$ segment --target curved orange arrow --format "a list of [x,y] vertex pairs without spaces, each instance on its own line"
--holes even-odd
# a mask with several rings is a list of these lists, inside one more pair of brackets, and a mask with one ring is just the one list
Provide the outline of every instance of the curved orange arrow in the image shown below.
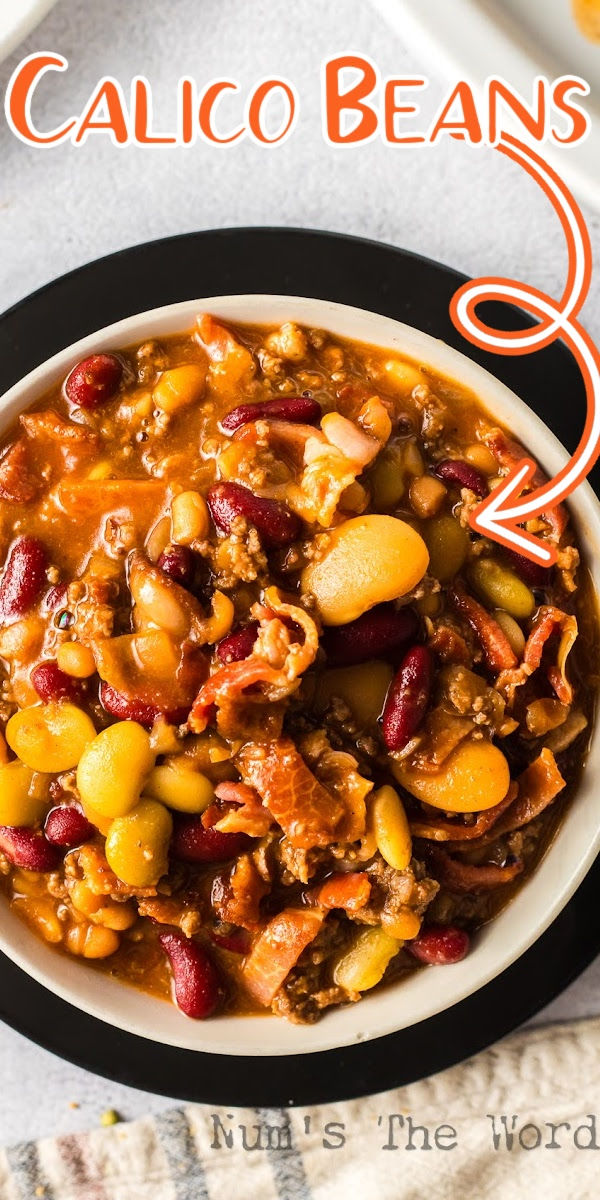
[[[587,411],[583,433],[573,457],[554,478],[524,496],[523,492],[531,482],[537,467],[531,459],[524,458],[471,513],[469,519],[474,530],[546,566],[556,561],[557,547],[530,534],[522,525],[561,504],[586,477],[600,454],[600,353],[576,318],[589,291],[592,268],[592,253],[589,235],[582,213],[563,181],[536,153],[509,134],[504,134],[497,148],[524,168],[546,193],[559,217],[566,237],[569,259],[568,277],[562,299],[557,303],[538,289],[504,278],[486,277],[464,285],[454,296],[450,308],[452,320],[459,331],[476,346],[504,355],[524,354],[545,347],[561,336],[571,350],[581,370],[586,389]],[[536,325],[520,331],[496,330],[484,324],[477,315],[476,308],[484,300],[496,300],[517,304],[538,319]]]

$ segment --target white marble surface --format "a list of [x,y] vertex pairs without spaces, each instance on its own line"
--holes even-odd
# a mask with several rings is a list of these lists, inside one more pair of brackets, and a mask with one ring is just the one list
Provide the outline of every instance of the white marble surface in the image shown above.
[[[267,153],[248,143],[226,151],[198,147],[174,151],[118,150],[99,138],[78,150],[69,147],[43,153],[24,147],[0,124],[0,310],[57,275],[95,257],[146,239],[195,229],[240,224],[288,224],[327,228],[377,238],[438,258],[470,274],[502,273],[522,278],[558,296],[562,289],[566,261],[561,231],[544,198],[521,172],[492,151],[472,151],[453,143],[430,152],[387,149],[378,142],[351,152],[333,152],[321,140],[319,105],[319,68],[322,59],[348,49],[369,53],[384,73],[429,72],[434,98],[443,92],[435,62],[423,62],[417,50],[403,45],[364,0],[344,0],[330,5],[314,0],[255,0],[252,5],[236,0],[98,0],[59,0],[58,6],[12,59],[0,66],[0,92],[22,54],[41,49],[58,50],[70,60],[69,73],[43,82],[34,115],[44,129],[81,107],[102,73],[115,75],[126,87],[133,74],[145,74],[153,84],[157,125],[170,125],[177,79],[182,74],[194,75],[201,83],[221,74],[236,77],[244,87],[273,72],[289,76],[301,94],[301,114],[297,130],[282,148]],[[68,1065],[0,1025],[0,1143],[94,1126],[104,1108],[115,1107],[126,1117],[159,1110],[170,1101],[117,1086]],[[600,1012],[598,961],[537,1020],[564,1019]],[[600,273],[583,317],[591,332],[600,337]],[[599,243],[600,218],[586,211],[595,246]]]

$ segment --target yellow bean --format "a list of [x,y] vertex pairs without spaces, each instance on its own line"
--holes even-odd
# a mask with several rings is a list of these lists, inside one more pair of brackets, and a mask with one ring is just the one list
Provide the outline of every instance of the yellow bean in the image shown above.
[[339,507],[344,513],[362,513],[369,503],[369,494],[362,485],[356,480],[345,488],[340,498]]
[[212,802],[214,798],[213,785],[207,777],[179,760],[175,760],[172,764],[155,767],[146,781],[144,790],[145,794],[160,801],[169,808],[188,813],[202,813]]
[[70,900],[74,907],[92,922],[113,930],[120,931],[128,929],[135,923],[136,917],[135,907],[130,903],[111,901],[92,892],[86,883],[82,881],[76,881],[69,891]]
[[174,497],[171,506],[171,530],[173,542],[184,545],[189,545],[196,540],[207,538],[210,526],[210,519],[207,505],[202,495],[196,491],[189,490],[180,493]]
[[402,942],[386,933],[381,926],[374,926],[360,932],[351,947],[338,962],[334,971],[334,982],[349,992],[360,992],[370,989],[380,982],[391,960],[401,948]]
[[404,907],[392,914],[388,914],[384,911],[381,916],[382,926],[389,935],[401,941],[411,940],[415,938],[419,932],[421,925],[421,919],[411,908]]
[[327,625],[339,625],[352,621],[375,605],[405,595],[417,585],[427,570],[428,554],[424,541],[407,523],[390,516],[373,514],[350,519],[333,530],[324,556],[307,566],[302,573],[302,590],[313,594],[322,620]]
[[364,402],[358,414],[359,423],[365,431],[375,438],[384,446],[392,434],[392,423],[388,411],[379,396],[375,395]]
[[82,800],[82,806],[84,813],[87,818],[98,830],[105,837],[110,827],[111,822],[113,818],[104,816],[99,813],[86,801]]
[[65,642],[60,645],[57,652],[57,663],[60,670],[73,677],[81,679],[88,678],[95,674],[96,668],[94,656],[90,648],[74,641],[72,642]]
[[430,555],[430,573],[441,582],[448,582],[459,572],[463,565],[469,549],[469,537],[464,528],[451,515],[441,515],[428,521],[423,527],[423,536]]
[[485,475],[489,477],[497,474],[498,470],[498,463],[493,454],[484,443],[476,442],[467,447],[462,456],[464,460],[468,462]]
[[34,771],[51,773],[69,770],[77,765],[86,747],[95,738],[95,729],[90,717],[75,705],[65,702],[51,702],[19,710],[11,717],[6,728],[7,742],[18,758]]
[[102,817],[120,817],[127,813],[136,805],[146,779],[155,763],[148,733],[142,726],[132,721],[116,722],[99,733],[86,748],[79,763],[77,774],[77,784],[84,808],[96,811]]
[[17,910],[35,929],[38,934],[51,944],[57,945],[62,941],[64,929],[56,913],[55,904],[49,899],[38,898],[32,899],[26,896],[17,896],[12,900],[11,907]]
[[383,449],[377,457],[374,465],[369,472],[368,479],[374,505],[377,509],[389,510],[394,508],[401,500],[405,491],[405,477],[402,450],[398,445],[392,445]]
[[42,817],[49,806],[44,798],[35,795],[35,791],[32,787],[33,771],[17,760],[0,767],[0,825],[13,826],[34,826]]
[[393,675],[392,668],[386,663],[376,660],[361,664],[327,670],[319,678],[314,699],[316,711],[325,711],[333,697],[339,697],[345,701],[361,727],[365,728],[376,723],[382,713],[386,697]]
[[479,596],[488,606],[502,609],[517,620],[525,620],[533,614],[536,606],[534,595],[530,588],[511,570],[490,558],[478,558],[469,566],[468,579],[472,586]]
[[213,593],[211,601],[211,613],[203,622],[198,634],[198,644],[213,645],[219,641],[231,630],[235,615],[235,609],[232,600],[223,592],[218,590]]
[[502,609],[496,609],[493,614],[495,619],[502,629],[506,636],[513,651],[520,660],[522,656],[525,648],[525,635],[515,619]]
[[180,409],[198,401],[203,397],[206,384],[206,372],[200,365],[191,363],[167,370],[162,374],[153,391],[153,400],[157,408],[169,414],[176,412]]
[[501,751],[490,742],[482,739],[463,742],[453,751],[439,772],[428,772],[397,762],[391,763],[391,770],[400,783],[413,795],[425,803],[448,812],[480,812],[495,806],[506,796],[510,783],[510,774],[507,760]]
[[371,804],[372,817],[378,850],[388,865],[397,870],[404,870],[409,866],[412,855],[412,841],[408,821],[404,807],[398,793],[389,785],[385,785],[374,793]]
[[155,885],[168,869],[168,849],[173,826],[172,817],[164,805],[155,800],[143,798],[127,815],[115,818],[106,839],[105,850],[107,861],[119,879],[130,886],[143,887]]
[[72,954],[90,959],[102,959],[110,956],[119,948],[120,940],[117,932],[85,921],[71,926],[68,930],[66,937],[66,946]]
[[171,519],[167,516],[163,516],[156,523],[150,531],[145,542],[145,550],[148,558],[153,564],[157,563],[161,555],[167,546],[170,540],[171,528]]
[[188,634],[190,626],[190,615],[181,588],[175,587],[157,568],[139,569],[133,568],[130,578],[130,587],[135,606],[134,615],[137,630],[149,627],[158,627],[181,641]]
[[44,632],[44,626],[41,620],[35,615],[10,624],[0,631],[0,656],[10,662],[31,660],[38,656],[43,644]]
[[441,594],[432,592],[415,601],[415,607],[422,616],[433,618],[439,614],[442,606],[442,599]]
[[427,384],[427,380],[423,372],[412,363],[398,359],[391,359],[386,361],[384,369],[387,378],[391,385],[407,397],[413,391],[415,387]]
[[410,485],[409,494],[410,502],[414,511],[419,518],[424,519],[433,517],[442,506],[447,495],[447,490],[441,481],[430,475],[423,475],[414,479]]

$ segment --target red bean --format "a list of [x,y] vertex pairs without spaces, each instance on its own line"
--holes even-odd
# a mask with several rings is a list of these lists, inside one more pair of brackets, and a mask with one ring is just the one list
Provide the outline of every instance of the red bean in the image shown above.
[[192,584],[195,572],[195,557],[193,552],[189,547],[170,543],[163,552],[158,560],[158,567],[171,579],[182,586],[187,588]]
[[228,482],[215,484],[208,492],[207,501],[215,525],[225,533],[230,533],[235,517],[242,516],[257,529],[263,543],[267,547],[283,546],[293,541],[299,536],[301,525],[299,518],[284,504],[275,500],[257,497],[247,488],[237,483]]
[[219,930],[212,930],[210,934],[211,940],[218,946],[232,953],[244,955],[249,952],[251,944],[251,936],[248,931],[239,927],[232,926],[229,932],[226,933]]
[[175,816],[173,833],[171,843],[171,854],[178,860],[194,863],[212,863],[226,861],[232,859],[245,850],[251,843],[251,839],[245,833],[229,833],[221,832],[214,828],[205,828],[199,815]]
[[168,723],[175,725],[183,723],[187,718],[189,711],[189,706],[166,711],[158,705],[138,699],[132,699],[123,695],[106,682],[101,682],[99,696],[100,702],[105,710],[120,720],[130,720],[135,721],[149,729],[158,717],[164,716]]
[[119,387],[123,374],[122,362],[113,354],[95,354],[77,364],[70,373],[65,384],[66,396],[72,405],[85,409],[95,409],[113,398]]
[[28,536],[22,536],[14,543],[7,560],[0,584],[0,618],[22,617],[35,603],[47,582],[46,573],[49,564],[46,550],[42,542],[36,538]]
[[76,805],[60,805],[50,810],[48,814],[44,826],[44,834],[47,840],[53,845],[69,849],[78,846],[87,841],[95,834],[94,826],[89,822],[80,808]]
[[251,654],[258,635],[259,625],[258,621],[252,621],[247,625],[234,631],[221,640],[216,648],[216,653],[220,661],[224,664],[245,660]]
[[0,849],[14,866],[38,872],[49,872],[56,868],[60,860],[58,849],[50,843],[42,833],[27,827],[20,827],[0,826]]
[[552,567],[548,568],[523,556],[516,552],[506,548],[504,552],[509,564],[522,580],[531,587],[543,589],[549,585],[552,573]]
[[317,401],[309,397],[301,396],[297,397],[283,397],[264,402],[248,405],[241,405],[230,411],[221,421],[221,429],[227,433],[232,433],[246,423],[261,419],[277,419],[294,423],[311,424],[319,420],[321,416],[321,408]]
[[39,696],[45,703],[62,699],[75,700],[82,694],[81,682],[61,670],[54,659],[38,664],[31,672],[30,679]]
[[394,604],[380,604],[346,625],[328,628],[322,642],[330,666],[342,666],[360,663],[372,658],[389,657],[396,651],[414,642],[419,626],[418,617],[411,608],[396,609]]
[[213,1014],[223,999],[223,988],[217,969],[205,949],[196,942],[175,931],[164,931],[159,934],[158,941],[170,961],[173,978],[176,1003],[180,1010],[188,1016],[195,1019],[204,1019]]
[[431,925],[423,929],[414,940],[407,943],[405,948],[420,961],[432,965],[447,965],[459,962],[466,956],[470,948],[470,938],[467,932],[455,926]]
[[461,460],[448,459],[437,464],[434,472],[437,477],[445,483],[461,488],[466,488],[474,492],[478,497],[482,498],[488,494],[489,488],[486,478],[477,468]]
[[433,658],[430,650],[424,646],[414,646],[405,656],[391,684],[385,704],[382,720],[383,737],[387,750],[394,751],[402,749],[410,740],[420,725],[427,708],[431,690],[433,674]]

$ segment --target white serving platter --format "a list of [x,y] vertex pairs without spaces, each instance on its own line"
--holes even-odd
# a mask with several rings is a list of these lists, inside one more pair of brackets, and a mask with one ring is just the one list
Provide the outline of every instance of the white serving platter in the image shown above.
[[545,146],[543,153],[580,198],[600,210],[600,43],[592,43],[580,32],[574,17],[570,0],[372,0],[376,7],[396,30],[404,43],[423,55],[418,67],[433,74],[442,70],[450,76],[464,78],[479,86],[491,75],[500,75],[518,89],[526,99],[531,97],[533,80],[540,74],[552,79],[567,75],[578,75],[586,80],[591,90],[584,103],[592,119],[592,130],[582,145],[566,150]]

